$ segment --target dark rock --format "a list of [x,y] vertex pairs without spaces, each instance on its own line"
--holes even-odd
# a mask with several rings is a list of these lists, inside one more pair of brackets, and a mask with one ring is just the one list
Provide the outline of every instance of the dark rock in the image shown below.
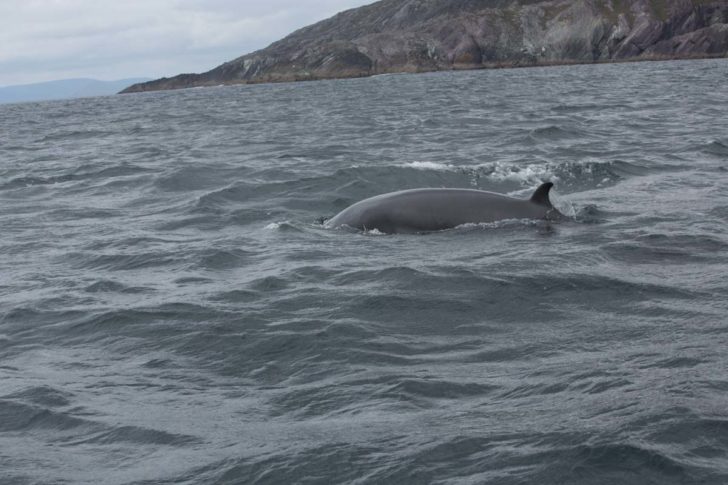
[[340,13],[331,18],[297,31],[266,48],[230,61],[204,74],[187,74],[134,85],[123,92],[132,92],[225,84],[272,82],[358,77],[384,73],[433,71],[438,70],[658,59],[706,57],[724,57],[728,55],[728,0],[384,0]]
[[454,67],[473,66],[480,65],[483,57],[482,52],[476,41],[472,36],[468,35],[460,40],[449,56],[449,61]]

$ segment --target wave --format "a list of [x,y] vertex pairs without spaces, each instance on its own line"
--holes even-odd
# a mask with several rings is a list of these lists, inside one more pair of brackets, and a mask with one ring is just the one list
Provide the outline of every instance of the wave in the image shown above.
[[274,414],[298,419],[318,417],[333,418],[358,414],[374,403],[382,403],[388,401],[396,402],[400,405],[411,405],[415,408],[425,409],[430,408],[439,400],[473,399],[493,395],[499,386],[480,383],[475,381],[457,381],[428,378],[419,378],[393,374],[381,377],[361,378],[338,382],[334,385],[322,385],[300,386],[287,392],[273,402],[275,409]]
[[186,446],[200,443],[199,438],[189,435],[174,434],[163,431],[133,426],[109,426],[99,422],[74,416],[73,410],[65,411],[49,409],[67,407],[69,402],[58,402],[58,391],[52,390],[56,396],[52,402],[48,403],[48,407],[20,402],[31,396],[34,402],[38,402],[37,394],[44,395],[43,402],[47,402],[49,391],[46,387],[41,389],[29,389],[0,399],[0,432],[23,432],[38,431],[53,435],[53,440],[68,446],[74,446],[85,443],[92,443],[102,445],[113,445],[126,442],[141,445]]
[[470,179],[472,185],[478,185],[483,179],[500,184],[508,182],[530,187],[534,187],[546,181],[552,181],[561,187],[569,189],[575,189],[598,188],[614,184],[621,180],[629,177],[646,175],[650,172],[650,168],[636,163],[619,160],[604,161],[591,159],[587,159],[579,162],[547,162],[520,164],[504,162],[491,162],[468,166],[458,166],[446,163],[428,162],[411,162],[405,163],[399,166],[419,170],[429,170],[441,172],[453,172],[466,174]]
[[719,259],[719,254],[724,254],[728,249],[728,243],[716,237],[705,234],[701,235],[685,234],[671,234],[651,233],[633,237],[625,236],[621,240],[603,245],[600,249],[616,261],[622,261],[629,264],[693,264],[703,262],[708,262]]
[[493,394],[500,387],[476,382],[461,382],[422,378],[405,378],[384,387],[380,392],[381,397],[396,397],[400,399],[410,396],[415,399],[453,399],[479,397]]
[[155,177],[153,182],[155,187],[161,190],[169,192],[186,192],[200,190],[211,189],[218,186],[231,177],[240,177],[245,174],[244,167],[237,167],[231,168],[223,166],[213,166],[201,164],[196,165],[181,167]]
[[61,258],[72,263],[74,267],[87,269],[116,271],[135,270],[146,268],[152,268],[179,265],[185,263],[185,258],[172,252],[144,252],[128,254],[115,253],[113,254],[99,254],[76,252],[65,255]]
[[118,293],[135,294],[147,292],[150,289],[142,287],[131,287],[115,281],[109,280],[99,280],[85,287],[84,291],[88,293]]
[[562,103],[551,108],[553,111],[565,113],[591,112],[598,111],[602,112],[602,111],[614,109],[623,110],[631,109],[631,105],[624,103],[611,104],[605,103]]
[[43,407],[16,402],[6,399],[0,399],[0,432],[16,432],[32,430],[45,430],[61,432],[71,430],[75,428],[89,428],[94,425],[87,420],[71,416],[64,413],[51,410]]
[[[589,445],[586,433],[570,432],[505,432],[498,430],[480,434],[466,426],[457,434],[427,440],[419,434],[373,439],[369,445],[353,440],[310,445],[293,453],[287,450],[276,453],[254,454],[231,460],[217,461],[193,470],[192,475],[216,483],[284,483],[318,481],[323,471],[341,483],[359,482],[364,476],[367,483],[487,483],[510,484],[528,483],[577,485],[592,485],[608,483],[657,485],[676,485],[684,483],[722,483],[719,476],[708,476],[698,467],[688,465],[661,450],[625,441],[605,442]],[[435,433],[440,430],[423,415],[424,423]],[[175,478],[183,482],[185,474]]]
[[[264,230],[269,231],[294,232],[304,232],[300,225],[294,222],[289,221],[285,221],[273,222],[267,224],[264,228]],[[315,221],[315,224],[319,225],[323,225],[323,222]]]
[[232,249],[206,249],[196,254],[189,256],[196,260],[195,266],[208,270],[225,270],[248,265],[253,254],[254,253],[237,248]]
[[456,165],[426,161],[416,161],[403,164],[404,167],[408,167],[420,170],[452,171],[456,171],[458,168]]
[[62,184],[68,182],[99,179],[104,180],[112,178],[127,177],[150,172],[150,169],[138,165],[130,164],[122,164],[120,165],[104,168],[100,170],[89,167],[80,167],[72,172],[64,174],[44,177],[35,175],[28,175],[14,178],[4,183],[0,184],[0,190],[10,190],[41,185],[49,185]]
[[724,158],[728,157],[728,142],[720,140],[715,140],[701,147],[701,151],[705,153],[719,157]]
[[86,139],[97,140],[105,137],[117,135],[116,133],[111,131],[91,130],[69,130],[65,131],[60,131],[47,134],[37,141],[38,143],[71,141],[86,140]]
[[8,400],[19,400],[46,407],[64,407],[70,405],[73,395],[46,385],[42,386],[32,387],[2,397]]
[[557,125],[549,125],[537,128],[530,131],[529,136],[531,139],[540,141],[545,140],[556,140],[556,141],[565,139],[574,138],[584,139],[589,135],[586,131],[571,127],[565,127]]
[[[545,451],[544,454],[551,457],[551,465],[544,467],[541,471],[534,474],[533,479],[538,483],[562,483],[566,484],[599,483],[624,483],[677,484],[690,482],[691,474],[688,467],[661,450],[627,442],[608,442],[599,444],[585,444]],[[693,473],[700,471],[692,469]]]
[[202,441],[197,437],[189,435],[177,434],[151,429],[134,426],[120,426],[90,434],[92,435],[80,439],[74,438],[71,442],[66,444],[75,446],[87,444],[104,445],[115,445],[123,443],[130,443],[136,445],[148,445],[181,447],[200,444]]

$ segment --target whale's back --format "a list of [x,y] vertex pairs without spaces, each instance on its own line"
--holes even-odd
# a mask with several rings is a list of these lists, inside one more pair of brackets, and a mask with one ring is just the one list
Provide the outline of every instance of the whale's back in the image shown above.
[[501,194],[471,189],[441,189],[436,188],[414,189],[379,195],[356,203],[346,209],[327,222],[328,227],[348,226],[360,230],[377,230],[387,233],[406,233],[436,231],[455,227],[468,223],[487,223],[507,219],[545,219],[553,208],[548,199],[548,187],[541,186],[530,200],[517,199]]

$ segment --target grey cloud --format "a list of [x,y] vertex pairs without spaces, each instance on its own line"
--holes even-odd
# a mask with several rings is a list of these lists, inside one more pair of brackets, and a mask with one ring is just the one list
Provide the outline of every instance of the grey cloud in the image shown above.
[[142,76],[155,77],[174,75],[183,72],[201,72],[246,53],[263,47],[298,28],[330,16],[339,11],[366,4],[372,0],[332,0],[310,1],[278,0],[129,0],[122,2],[100,2],[96,0],[29,0],[21,2],[0,2],[0,85],[45,81],[62,77],[92,77],[106,79]]

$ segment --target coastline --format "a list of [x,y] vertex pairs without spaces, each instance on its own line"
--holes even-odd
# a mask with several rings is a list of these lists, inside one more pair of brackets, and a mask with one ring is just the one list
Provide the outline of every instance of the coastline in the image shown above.
[[[321,81],[343,79],[360,79],[383,75],[406,74],[420,74],[441,72],[510,69],[522,69],[544,67],[557,67],[579,65],[596,65],[653,62],[685,61],[715,59],[728,59],[728,53],[720,55],[650,56],[646,57],[586,61],[576,60],[548,61],[533,63],[520,63],[516,61],[487,63],[476,65],[455,65],[448,69],[430,69],[418,67],[412,69],[390,70],[377,71],[366,74],[343,74],[339,76],[281,76],[277,78],[263,79],[216,81],[209,81],[180,85],[172,85],[160,88],[152,87],[145,89],[145,83],[133,85],[116,94],[132,94],[150,92],[181,90],[208,87],[218,87],[244,85],[277,84]],[[162,84],[166,81],[172,81],[181,76],[203,76],[199,74],[182,74],[172,78],[162,78],[152,82]]]

